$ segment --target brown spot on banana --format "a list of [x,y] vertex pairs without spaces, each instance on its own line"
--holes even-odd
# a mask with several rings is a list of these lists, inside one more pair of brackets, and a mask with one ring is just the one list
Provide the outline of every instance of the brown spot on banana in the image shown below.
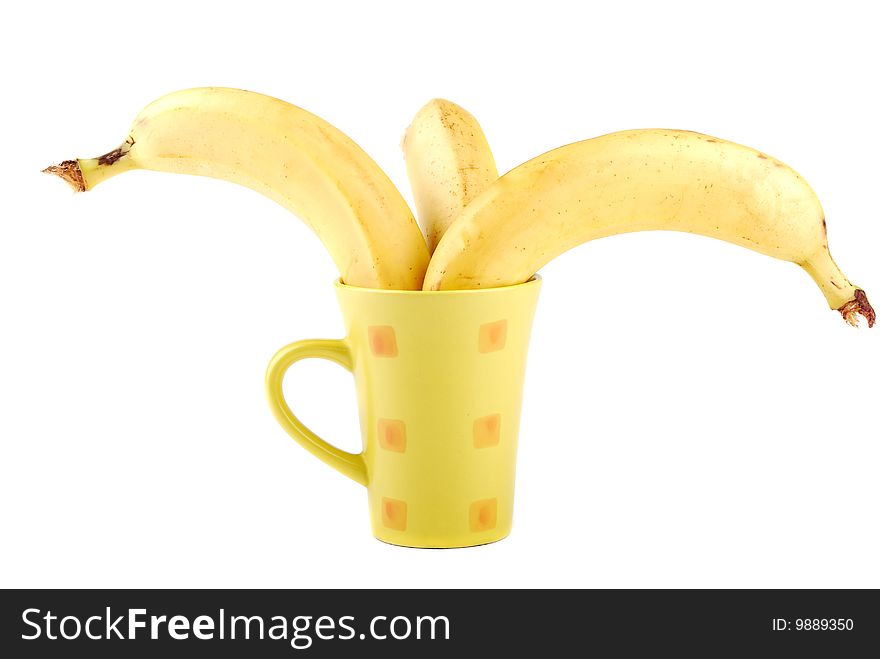
[[102,166],[108,166],[112,165],[126,154],[135,143],[133,138],[129,136],[121,146],[97,158],[98,164]]
[[99,165],[104,166],[110,166],[121,158],[124,154],[121,148],[117,148],[107,153],[97,157],[97,161]]

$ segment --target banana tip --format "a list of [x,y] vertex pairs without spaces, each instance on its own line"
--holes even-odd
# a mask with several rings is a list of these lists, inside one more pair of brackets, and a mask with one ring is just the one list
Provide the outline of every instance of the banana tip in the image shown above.
[[854,294],[854,298],[842,306],[838,309],[845,321],[850,325],[856,327],[859,325],[859,316],[864,317],[867,321],[869,329],[875,324],[876,318],[875,312],[868,300],[864,291],[857,288]]
[[47,167],[41,172],[55,175],[61,178],[71,186],[75,192],[82,192],[86,190],[85,182],[78,161],[74,160],[67,160],[58,164]]

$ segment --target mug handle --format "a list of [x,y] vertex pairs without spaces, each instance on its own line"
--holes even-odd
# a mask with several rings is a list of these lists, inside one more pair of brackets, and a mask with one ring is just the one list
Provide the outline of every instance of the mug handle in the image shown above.
[[297,361],[308,358],[320,358],[335,362],[351,372],[353,367],[352,355],[348,345],[344,340],[305,340],[292,343],[282,348],[274,355],[267,368],[265,383],[268,402],[274,416],[287,433],[309,452],[338,471],[366,487],[368,480],[366,466],[362,453],[355,454],[344,451],[323,440],[302,423],[291,411],[284,397],[282,386],[284,376],[290,366]]

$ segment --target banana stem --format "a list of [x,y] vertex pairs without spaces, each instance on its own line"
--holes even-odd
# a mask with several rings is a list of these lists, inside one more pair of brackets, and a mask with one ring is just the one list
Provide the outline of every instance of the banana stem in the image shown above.
[[57,175],[70,185],[75,192],[81,192],[86,190],[86,186],[78,160],[66,160],[56,165],[52,165],[41,171],[44,173]]
[[853,285],[845,276],[834,261],[826,247],[813,256],[800,264],[813,279],[822,291],[831,307],[839,312],[847,323],[853,326],[858,326],[860,314],[867,320],[869,328],[873,326],[876,320],[876,315],[863,290]]
[[123,144],[111,151],[97,158],[70,160],[66,160],[56,165],[52,165],[41,171],[45,173],[57,175],[68,183],[75,192],[82,192],[90,189],[99,183],[109,178],[132,168],[133,164],[127,156],[135,141],[130,136]]
[[869,328],[873,326],[876,320],[875,312],[870,304],[864,291],[860,289],[856,289],[854,293],[854,299],[848,302],[838,309],[838,310],[849,325],[858,326],[858,316],[860,315],[866,318]]

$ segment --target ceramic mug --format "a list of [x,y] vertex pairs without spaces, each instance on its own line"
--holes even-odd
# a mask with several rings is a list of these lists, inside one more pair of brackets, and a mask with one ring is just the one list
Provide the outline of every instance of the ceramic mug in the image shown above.
[[[446,291],[412,291],[367,289],[335,283],[348,338],[340,340],[304,340],[283,347],[273,358],[266,373],[266,388],[271,410],[283,428],[308,451],[342,473],[367,487],[373,533],[379,540],[396,545],[432,548],[466,547],[504,539],[511,529],[517,442],[526,358],[531,327],[541,282],[538,276],[523,284],[487,289]],[[354,373],[363,445],[362,453],[348,453],[324,441],[297,419],[283,397],[282,380],[289,366],[304,358],[327,358]]]

